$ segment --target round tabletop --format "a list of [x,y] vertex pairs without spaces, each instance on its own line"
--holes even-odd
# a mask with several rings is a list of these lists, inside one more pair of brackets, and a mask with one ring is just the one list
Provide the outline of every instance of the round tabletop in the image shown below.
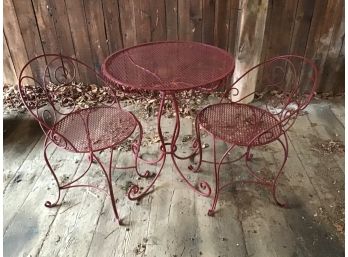
[[222,82],[231,77],[235,65],[233,57],[225,50],[206,44],[194,42],[179,42],[158,42],[148,43],[121,50],[109,56],[102,65],[102,73],[112,84],[128,89],[151,91],[179,91],[202,88],[210,88],[218,86]]

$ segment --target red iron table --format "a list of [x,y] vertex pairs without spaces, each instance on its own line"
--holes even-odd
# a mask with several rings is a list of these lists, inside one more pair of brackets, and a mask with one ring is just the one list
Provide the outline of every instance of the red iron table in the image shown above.
[[[179,175],[187,184],[191,188],[200,194],[207,197],[211,195],[211,189],[208,183],[203,181],[196,186],[183,175],[182,171],[178,167],[177,160],[188,159],[199,152],[201,162],[201,147],[194,144],[195,150],[191,155],[185,157],[179,156],[176,152],[177,148],[176,144],[180,131],[180,123],[179,108],[176,94],[188,90],[196,90],[213,91],[227,84],[234,70],[235,65],[234,60],[231,55],[222,49],[201,43],[191,42],[153,42],[124,49],[109,56],[105,61],[102,67],[102,75],[116,87],[124,91],[137,93],[148,92],[159,92],[161,97],[157,120],[158,135],[160,139],[160,147],[161,153],[157,160],[150,161],[140,160],[153,164],[160,163],[160,168],[147,188],[141,192],[138,185],[132,185],[128,192],[129,199],[136,200],[147,194],[159,176],[163,168],[167,155],[170,155],[174,165]],[[165,142],[161,127],[161,121],[164,105],[166,101],[171,101],[175,114],[176,118],[172,137],[170,142]],[[138,175],[142,177],[149,177],[152,175],[147,171],[144,173],[139,172],[138,167],[139,158],[135,159]],[[140,150],[133,146],[133,152],[137,154]]]

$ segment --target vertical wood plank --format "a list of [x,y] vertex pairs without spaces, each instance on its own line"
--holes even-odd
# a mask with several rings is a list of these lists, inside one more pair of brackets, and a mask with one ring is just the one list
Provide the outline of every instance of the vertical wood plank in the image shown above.
[[[28,61],[28,57],[17,19],[16,13],[11,0],[5,0],[3,5],[4,9],[4,34],[7,42],[9,46],[9,51],[12,57],[12,61],[18,78],[24,64]],[[27,67],[25,75],[32,76],[31,67]]]
[[344,15],[344,5],[342,0],[340,0],[337,6],[335,13],[333,28],[333,32],[330,45],[324,66],[323,71],[322,78],[323,92],[331,92],[339,93],[344,87],[344,75],[343,71],[344,61],[344,43],[345,35],[344,26],[345,22]]
[[230,11],[230,7],[231,1],[220,0],[216,0],[215,13],[215,20],[214,37],[215,45],[221,48],[226,49],[227,49],[228,43],[229,21]]
[[[47,52],[50,53],[58,53],[75,58],[76,57],[74,45],[68,17],[64,0],[58,0],[54,1],[50,0],[47,3],[48,14],[50,15],[51,21],[54,27],[49,29],[54,29],[55,33],[55,37],[57,48],[55,52]],[[77,79],[80,80],[80,73],[82,74],[82,78],[85,71],[81,70],[81,68],[77,67]],[[46,32],[41,32],[44,34]],[[85,80],[87,82],[91,82]],[[44,8],[45,6],[41,7]]]
[[[10,53],[12,54],[12,59],[17,76],[18,78],[23,65],[27,62],[28,58],[25,47],[24,42],[20,30],[17,18],[12,1],[10,0],[6,0],[3,2],[4,14],[4,34],[8,44]],[[31,72],[25,75],[31,75]]]
[[[86,25],[86,19],[84,10],[82,0],[70,1],[66,0],[65,2],[72,36],[75,48],[76,57],[88,65],[93,67],[93,61],[91,48]],[[96,82],[96,78],[94,74],[87,72],[86,69],[80,68],[79,72],[82,82]]]
[[[314,9],[315,1],[298,1],[295,17],[289,53],[299,55],[304,57],[308,39],[310,27]],[[292,62],[297,71],[301,72],[302,67],[303,63],[299,61]]]
[[136,30],[134,12],[134,7],[133,9],[134,4],[133,0],[119,0],[119,5],[120,15],[121,25],[123,36],[122,34],[124,47],[130,47],[135,45],[136,43]]
[[324,73],[324,70],[332,38],[334,29],[334,24],[338,15],[340,15],[339,12],[340,8],[342,11],[343,7],[338,1],[329,0],[325,12],[324,21],[321,25],[320,35],[318,48],[316,53],[316,57],[320,60],[318,64],[319,64],[319,72],[320,76],[319,83],[318,92],[324,92],[325,84],[325,79],[324,79],[327,74]]
[[[268,48],[267,48],[269,44],[271,32],[271,28],[272,6],[273,5],[269,4],[267,10],[266,17],[264,34],[263,39],[263,47],[261,52],[260,61],[261,62],[265,60],[266,60],[268,52]],[[256,84],[256,89],[257,91],[261,91],[263,90],[262,86],[263,74],[264,72],[261,66],[260,68],[257,75]]]
[[134,5],[135,22],[136,32],[136,40],[138,44],[143,43],[150,42],[151,40],[151,24],[152,26],[151,21],[152,19],[151,14],[151,10],[150,1],[148,0],[145,0],[141,1],[137,1]]
[[179,27],[179,40],[194,41],[202,42],[202,2],[198,0],[192,0],[188,1],[184,0],[178,0],[179,22],[178,21]]
[[[268,5],[268,1],[264,0],[259,2],[249,1],[244,0],[242,3],[242,9],[240,19],[239,31],[236,58],[236,68],[234,74],[234,81],[242,75],[248,68],[252,67],[260,62],[262,47],[263,49],[263,42]],[[238,99],[253,92],[255,88],[257,75],[249,76],[245,79],[243,79],[244,83],[238,83],[237,88],[238,86],[239,92]],[[243,100],[243,102],[249,102],[253,99],[253,95]]]
[[14,66],[12,60],[7,43],[5,36],[3,38],[3,64],[4,80],[4,84],[8,84],[13,85],[18,84],[18,80]]
[[203,0],[203,13],[202,32],[202,42],[205,43],[214,45],[214,41],[215,13],[215,1],[213,0]]
[[[30,59],[35,57],[44,53],[41,43],[39,32],[37,28],[37,24],[32,6],[31,1],[12,0],[18,21],[19,26],[21,35],[24,43],[28,58]],[[34,75],[35,76],[40,76],[42,74],[45,67],[45,60],[39,60],[30,66]],[[26,63],[22,63],[22,67],[23,65]]]
[[151,41],[165,41],[167,37],[166,33],[166,14],[165,9],[166,11],[165,4],[165,0],[151,0],[150,3],[150,8],[151,20],[150,18],[151,24]]
[[315,2],[313,1],[298,1],[298,3],[295,20],[292,38],[291,39],[290,53],[300,55],[304,55],[308,38],[311,23],[314,7]]
[[[330,0],[324,0],[315,2],[315,7],[313,13],[306,49],[305,56],[315,61],[320,70],[321,65],[325,60],[324,51],[325,45],[327,45],[331,42],[328,39],[332,37],[326,33],[331,33],[327,31],[327,26],[323,23],[324,17],[327,17],[326,13],[328,12],[328,7],[330,10]],[[308,71],[305,67],[302,71],[302,75],[308,74]],[[319,71],[319,84],[321,80],[321,74]],[[326,29],[321,29],[324,25]],[[324,34],[321,33],[324,32]]]
[[178,40],[178,0],[165,0],[166,15],[167,35],[167,40]]
[[119,10],[118,1],[116,0],[106,0],[101,3],[103,3],[104,21],[106,25],[106,30],[109,49],[109,53],[110,53],[114,52],[123,48],[122,35],[120,20],[120,14]]
[[[297,0],[295,1],[273,1],[269,12],[270,18],[267,25],[269,26],[268,31],[268,40],[265,40],[263,50],[267,52],[262,56],[266,59],[281,55],[288,54],[291,46],[291,40],[294,28],[297,6]],[[260,82],[258,90],[264,90],[266,89],[261,87],[265,84]],[[263,70],[261,70],[258,79],[263,78]],[[286,69],[284,62],[283,68]]]
[[66,7],[65,2],[64,0],[56,0],[50,2],[52,15],[54,22],[56,32],[56,36],[59,43],[60,50],[59,50],[62,54],[73,57],[76,57],[74,44],[71,31],[70,28],[69,20]]
[[[333,58],[337,59],[342,43],[342,37],[344,33],[342,26],[341,32],[339,32],[340,28],[340,24],[342,20],[344,7],[343,2],[339,0],[334,1],[330,0],[328,4],[325,14],[324,20],[324,24],[322,24],[321,29],[319,42],[319,46],[316,54],[320,61],[319,72],[320,76],[318,92],[324,92],[328,82],[325,78],[331,73],[335,66],[330,62]],[[331,54],[330,51],[330,47],[337,39],[338,36],[338,44],[337,49],[331,48]]]
[[189,14],[190,4],[189,6],[189,1],[179,0],[178,1],[178,34],[179,40],[183,41],[185,40],[189,41],[191,37],[191,33],[190,28],[192,30],[190,22]]
[[52,8],[50,0],[46,0],[40,1],[36,0],[32,0],[33,7],[35,12],[35,16],[37,21],[38,30],[40,31],[41,42],[45,53],[59,53],[60,51],[59,43],[55,31],[54,21],[52,18]]
[[92,55],[93,59],[94,67],[96,70],[100,70],[101,65],[105,59],[108,55],[108,48],[106,35],[105,30],[103,12],[101,0],[84,0],[84,4],[87,26],[88,33],[90,41]]
[[231,0],[231,5],[230,9],[229,22],[228,42],[228,49],[227,49],[234,57],[236,50],[236,44],[238,32],[238,20],[239,14],[241,10],[239,7],[239,0]]
[[316,2],[314,7],[312,21],[311,19],[311,24],[308,39],[305,53],[307,57],[311,58],[315,56],[315,54],[319,39],[320,35],[320,29],[327,4],[328,0],[324,0],[322,1]]
[[[333,85],[333,94],[336,95],[343,95],[345,91],[345,57],[341,50],[339,57],[336,63],[335,70],[335,74],[333,80],[334,82],[327,85],[329,86]],[[343,46],[344,44],[344,39],[343,41]]]
[[267,59],[279,55],[288,54],[289,52],[291,40],[297,5],[297,1],[273,1],[272,6],[271,18],[270,27],[270,36],[269,45],[267,46],[268,50]]

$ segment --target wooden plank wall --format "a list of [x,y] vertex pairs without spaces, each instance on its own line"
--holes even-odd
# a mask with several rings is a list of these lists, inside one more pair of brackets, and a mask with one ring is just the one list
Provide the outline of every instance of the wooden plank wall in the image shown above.
[[[228,51],[236,57],[236,64],[244,68],[270,57],[290,53],[304,55],[314,60],[320,69],[320,84],[318,92],[340,94],[344,92],[344,0],[265,0],[259,1],[237,0],[76,0],[72,1],[64,0],[4,0],[4,82],[10,84],[16,83],[21,68],[28,59],[43,53],[61,52],[66,55],[76,57],[98,69],[107,55],[120,49],[149,41],[176,40],[197,41],[215,45]],[[79,76],[89,82],[93,82],[95,78],[85,74]],[[39,72],[41,67],[31,67],[30,72]],[[262,21],[263,25],[258,24]]]

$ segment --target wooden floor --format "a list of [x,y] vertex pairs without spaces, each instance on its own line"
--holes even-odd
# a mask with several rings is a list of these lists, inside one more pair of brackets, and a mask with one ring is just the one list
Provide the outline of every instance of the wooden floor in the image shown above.
[[[344,256],[344,154],[339,151],[326,152],[323,146],[331,140],[344,142],[344,99],[315,102],[299,118],[288,134],[290,139],[289,157],[279,187],[280,198],[289,202],[290,209],[276,207],[268,191],[262,188],[250,185],[227,190],[221,195],[216,216],[212,218],[206,215],[211,201],[194,193],[182,183],[169,159],[152,193],[138,203],[127,200],[125,193],[131,181],[146,184],[146,179],[138,180],[133,170],[113,172],[115,193],[118,198],[117,205],[126,226],[118,226],[114,221],[110,200],[103,193],[90,189],[71,189],[63,192],[61,206],[50,209],[43,206],[46,200],[55,200],[57,190],[43,159],[43,137],[37,124],[23,115],[4,115],[4,257],[19,256],[102,256],[149,256],[165,257],[194,256],[221,257],[225,256],[300,257],[333,257]],[[51,149],[48,155],[60,179],[68,181],[83,171],[87,164],[86,156],[69,154],[57,149]],[[267,174],[278,166],[283,156],[280,145],[274,144],[259,149],[254,153],[253,164]],[[179,152],[183,154],[190,152],[190,142],[184,142],[192,132],[192,120],[183,118]],[[245,176],[243,163],[236,163],[223,168],[223,179],[227,180],[232,176]],[[86,183],[105,185],[103,174],[94,163],[92,168],[85,178]],[[212,165],[203,165],[201,173],[188,175],[191,180],[205,179],[213,182]],[[131,153],[123,148],[114,156],[118,166],[131,164]],[[203,136],[203,142],[207,145],[203,152],[206,158],[212,157],[212,143],[209,136]],[[148,141],[154,141],[155,127],[148,126],[146,135]],[[156,153],[156,144],[149,144],[147,154]],[[226,149],[226,145],[220,143],[217,150],[221,155]],[[173,121],[168,119],[163,123],[169,132]],[[155,125],[154,118],[146,119],[147,124]],[[102,152],[102,156],[107,160],[107,152]],[[180,163],[181,167],[187,167],[187,163]]]

